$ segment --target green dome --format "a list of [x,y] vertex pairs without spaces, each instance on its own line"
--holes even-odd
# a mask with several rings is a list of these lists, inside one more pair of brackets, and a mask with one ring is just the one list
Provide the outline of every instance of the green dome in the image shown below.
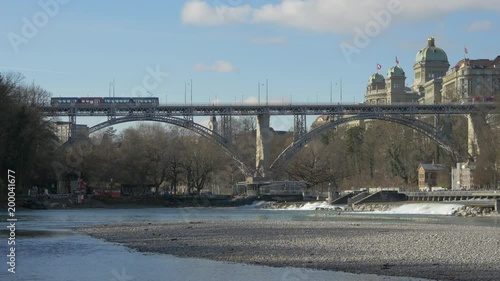
[[405,74],[402,68],[397,65],[389,69],[387,76],[388,78],[391,77],[405,77]]
[[416,63],[425,62],[435,62],[433,61],[442,62],[448,62],[448,60],[447,55],[444,50],[435,46],[435,41],[433,37],[428,38],[428,46],[418,52],[416,56]]
[[375,82],[376,83],[385,82],[385,80],[384,76],[378,73],[374,73],[371,77],[370,75],[369,83]]

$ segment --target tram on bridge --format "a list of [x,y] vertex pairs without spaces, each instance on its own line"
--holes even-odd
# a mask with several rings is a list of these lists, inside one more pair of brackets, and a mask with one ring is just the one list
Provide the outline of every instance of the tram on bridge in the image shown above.
[[94,105],[96,106],[101,104],[108,105],[148,105],[159,106],[159,98],[155,97],[92,97],[79,97],[81,98],[73,97],[60,97],[58,98],[51,98],[51,106],[56,107],[60,105],[62,106],[73,105],[83,105],[90,106]]

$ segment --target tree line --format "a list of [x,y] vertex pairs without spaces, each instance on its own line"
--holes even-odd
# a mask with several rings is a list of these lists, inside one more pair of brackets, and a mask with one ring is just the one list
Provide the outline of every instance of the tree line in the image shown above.
[[22,75],[17,73],[10,73],[4,74],[0,73],[0,169],[1,173],[0,192],[0,197],[6,196],[7,170],[13,170],[16,174],[16,194],[22,194],[26,187],[38,183],[48,183],[55,177],[49,164],[55,156],[55,150],[58,144],[58,140],[54,132],[52,122],[44,117],[39,107],[49,103],[50,93],[38,86],[33,84],[25,83]]
[[[457,166],[455,160],[432,140],[420,133],[410,128],[397,124],[380,121],[366,121],[360,126],[341,126],[326,133],[301,150],[292,162],[284,168],[284,172],[292,179],[307,181],[320,189],[325,190],[329,187],[332,191],[337,190],[354,189],[370,187],[402,187],[406,189],[417,189],[418,179],[417,169],[420,163],[438,163],[447,165],[450,169]],[[500,115],[489,112],[484,112],[479,114],[478,134],[481,151],[477,157],[470,159],[471,165],[475,166],[474,177],[474,184],[479,188],[495,188],[494,181],[500,181]],[[467,152],[467,118],[463,116],[449,116],[439,119],[437,124],[434,116],[419,118],[425,122],[437,125],[452,141],[457,149],[462,152]],[[451,188],[451,182],[437,183],[446,188]]]

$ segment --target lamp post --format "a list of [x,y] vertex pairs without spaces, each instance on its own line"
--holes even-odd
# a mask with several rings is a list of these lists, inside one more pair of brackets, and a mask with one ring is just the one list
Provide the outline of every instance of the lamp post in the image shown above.
[[258,85],[258,105],[260,105],[260,88],[261,84],[259,80]]
[[261,102],[261,86],[264,86],[264,84],[259,81],[258,84],[258,102],[259,106]]
[[268,79],[266,79],[266,105],[270,104],[269,103],[269,99],[268,84]]
[[333,82],[330,82],[330,104],[333,104]]
[[187,87],[189,84],[190,88],[190,103],[192,107],[193,103],[193,83],[192,78],[189,83],[186,83],[185,81],[185,105],[187,105]]
[[342,77],[340,80],[340,102],[342,105],[342,89],[343,91],[342,84]]

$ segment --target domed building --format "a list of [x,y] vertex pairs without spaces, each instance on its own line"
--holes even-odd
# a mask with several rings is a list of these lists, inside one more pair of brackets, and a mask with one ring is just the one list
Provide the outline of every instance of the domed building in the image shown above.
[[366,103],[371,104],[387,104],[387,95],[385,77],[377,72],[370,76],[368,83],[367,90],[365,98],[366,98]]
[[428,38],[428,43],[426,47],[422,49],[417,53],[415,62],[414,67],[414,83],[412,88],[421,94],[425,93],[424,92],[424,85],[428,82],[435,79],[445,76],[450,66],[446,52],[442,48],[436,47],[434,37]]
[[406,87],[406,76],[405,72],[398,64],[390,68],[387,74],[387,79],[377,72],[370,77],[365,97],[368,104],[380,104],[403,103],[413,102],[428,103],[436,103],[441,102],[441,95],[442,77],[445,76],[450,66],[446,52],[435,45],[435,39],[431,36],[427,42],[427,46],[419,51],[416,56],[414,67],[414,81],[411,87]]
[[367,104],[385,104],[398,103],[417,102],[419,97],[413,90],[405,86],[405,82],[406,78],[404,70],[398,65],[396,65],[389,69],[387,74],[387,78],[377,72],[370,77],[365,97]]
[[436,46],[434,37],[428,37],[427,46],[417,52],[414,67],[414,80],[411,88],[405,86],[406,78],[404,70],[398,65],[391,67],[385,77],[377,72],[370,76],[365,97],[367,104],[386,104],[408,102],[416,102],[424,104],[432,104],[454,102],[489,101],[500,99],[500,55],[493,59],[479,59],[473,60],[466,58],[460,61],[451,70],[446,51]]

